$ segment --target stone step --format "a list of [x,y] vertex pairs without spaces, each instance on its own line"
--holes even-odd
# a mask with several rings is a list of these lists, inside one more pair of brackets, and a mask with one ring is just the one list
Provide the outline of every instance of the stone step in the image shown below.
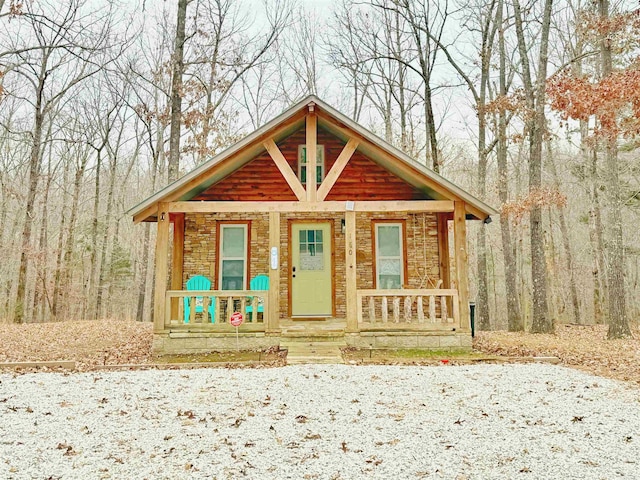
[[323,341],[319,342],[315,341],[295,341],[288,340],[279,342],[281,348],[297,347],[310,348],[314,347],[321,348],[336,348],[338,349],[346,346],[346,342],[342,341]]
[[316,332],[310,333],[307,331],[289,331],[291,330],[281,332],[281,343],[289,341],[304,342],[344,342],[344,336],[343,332]]
[[288,350],[287,357],[287,364],[317,363],[332,363],[330,364],[344,363],[342,357],[340,348],[346,346],[344,339],[337,341],[302,341],[299,339],[286,339],[281,342],[280,347]]

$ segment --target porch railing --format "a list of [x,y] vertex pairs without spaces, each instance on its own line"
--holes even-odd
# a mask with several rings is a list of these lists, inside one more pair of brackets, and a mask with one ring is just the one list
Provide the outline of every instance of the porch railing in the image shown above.
[[[244,317],[244,323],[239,327],[239,331],[264,331],[269,309],[268,300],[268,291],[234,290],[168,290],[166,294],[165,317],[165,328],[185,327],[217,331],[235,331],[235,327],[230,324],[231,315],[236,312],[242,313]],[[185,305],[184,298],[189,298],[189,315],[185,319]],[[213,315],[209,314],[212,305]]]
[[397,328],[403,328],[421,330],[454,330],[460,328],[460,319],[458,301],[458,291],[454,289],[396,289],[392,290],[372,289],[357,290],[358,325],[360,330],[375,329],[385,330]]

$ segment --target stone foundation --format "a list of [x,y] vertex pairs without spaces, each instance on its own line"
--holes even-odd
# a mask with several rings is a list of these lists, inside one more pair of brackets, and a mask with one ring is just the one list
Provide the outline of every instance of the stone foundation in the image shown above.
[[[362,332],[344,335],[345,343],[349,346],[360,348],[411,348],[441,350],[471,350],[472,340],[470,333],[434,332]],[[222,333],[199,333],[174,332],[166,334],[154,334],[153,349],[154,354],[178,354],[205,353],[213,351],[229,351],[236,350],[236,334]],[[279,346],[284,338],[278,335],[269,335],[261,333],[241,333],[238,337],[238,345],[241,350],[259,350]]]
[[359,348],[410,348],[440,350],[471,350],[472,344],[472,339],[470,333],[436,332],[430,332],[426,333],[420,332],[361,332],[354,334],[346,334],[345,338],[347,345]]
[[236,345],[236,335],[227,333],[195,333],[175,332],[167,334],[154,334],[153,345],[153,354],[180,354],[203,353],[215,351],[235,351],[238,344],[239,350],[257,350],[266,349],[280,345],[280,336],[267,336],[264,332],[256,333],[239,333]]

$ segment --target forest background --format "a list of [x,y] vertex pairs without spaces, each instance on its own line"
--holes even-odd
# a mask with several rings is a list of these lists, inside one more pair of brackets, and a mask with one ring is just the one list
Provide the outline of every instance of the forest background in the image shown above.
[[477,305],[478,328],[550,332],[556,323],[609,323],[610,337],[626,336],[640,313],[639,259],[640,169],[638,136],[640,129],[640,16],[636,2],[600,0],[342,0],[337,2],[200,0],[0,0],[0,267],[0,320],[19,323],[106,318],[151,320],[155,226],[134,225],[126,210],[257,128],[309,93],[314,93],[373,132],[501,211],[491,224],[470,225],[471,293]]

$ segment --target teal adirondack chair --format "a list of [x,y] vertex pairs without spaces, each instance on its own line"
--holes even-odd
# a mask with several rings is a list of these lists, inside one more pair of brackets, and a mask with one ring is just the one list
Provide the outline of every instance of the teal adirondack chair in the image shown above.
[[[259,275],[250,280],[250,290],[260,291],[264,290],[265,291],[269,291],[269,277],[266,275]],[[252,314],[252,320],[255,321],[253,317],[253,306],[246,306],[246,314]],[[262,302],[259,302],[257,309],[257,313],[264,313],[264,307]]]
[[[190,278],[186,284],[186,290],[211,290],[211,281],[205,276],[198,275]],[[184,297],[184,322],[185,324],[189,323],[191,310],[191,297]],[[214,299],[210,297],[209,302],[208,311],[211,323],[214,323]],[[203,303],[202,305],[203,297],[201,296],[196,297],[195,311],[197,313],[203,313]]]

